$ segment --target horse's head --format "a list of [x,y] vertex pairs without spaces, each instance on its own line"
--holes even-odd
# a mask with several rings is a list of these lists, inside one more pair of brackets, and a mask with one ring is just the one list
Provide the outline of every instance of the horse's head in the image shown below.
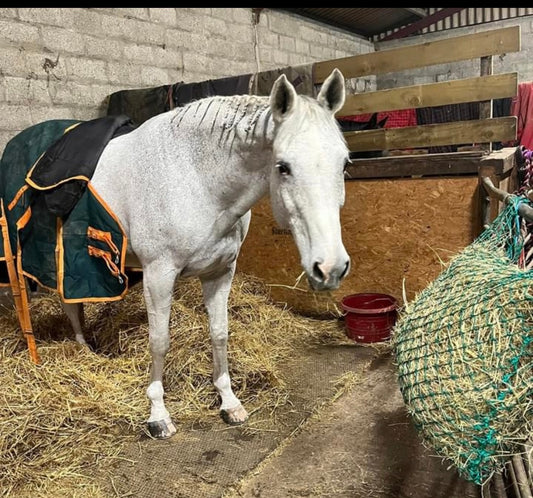
[[280,76],[275,83],[270,94],[270,106],[275,125],[275,131],[273,147],[274,161],[270,181],[270,194],[273,213],[280,226],[290,228],[299,251],[303,268],[313,289],[318,290],[336,289],[349,270],[350,260],[342,242],[340,219],[340,209],[344,203],[344,168],[349,158],[349,151],[334,115],[343,106],[345,98],[344,76],[335,68],[324,82],[316,100],[306,96],[298,95],[294,88],[284,75]]

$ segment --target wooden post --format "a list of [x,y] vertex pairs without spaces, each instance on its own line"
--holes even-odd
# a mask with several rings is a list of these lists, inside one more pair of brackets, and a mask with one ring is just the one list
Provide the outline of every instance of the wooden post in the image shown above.
[[[480,63],[480,76],[493,75],[493,58],[491,54],[490,56],[482,57]],[[492,108],[492,100],[480,102],[479,107],[479,119],[490,119],[493,117]],[[492,142],[487,142],[489,143],[480,144],[482,149],[488,152],[492,152]]]
[[494,185],[496,187],[511,193],[510,186],[512,188],[511,183],[512,175],[515,168],[515,148],[505,148],[498,151],[494,151],[480,160],[478,172],[480,199],[481,225],[481,230],[487,227],[496,217],[500,213],[504,206],[502,202],[495,199],[491,199],[489,194],[481,182],[484,177],[489,177]]

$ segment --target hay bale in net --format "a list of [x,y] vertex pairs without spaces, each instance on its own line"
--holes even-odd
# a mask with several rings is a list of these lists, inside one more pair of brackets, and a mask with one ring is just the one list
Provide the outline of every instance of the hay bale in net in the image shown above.
[[393,331],[393,347],[398,367],[398,379],[403,398],[424,443],[439,455],[453,462],[462,476],[481,485],[496,472],[501,472],[510,456],[519,452],[533,429],[533,413],[533,333],[533,270],[521,268],[519,263],[524,245],[523,224],[518,214],[518,205],[525,200],[516,197],[489,227],[469,246],[451,260],[446,269],[401,311]]

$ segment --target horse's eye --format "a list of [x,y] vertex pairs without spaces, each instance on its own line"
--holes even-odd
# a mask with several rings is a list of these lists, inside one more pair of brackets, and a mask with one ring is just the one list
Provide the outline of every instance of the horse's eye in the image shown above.
[[277,167],[279,172],[282,176],[286,176],[290,175],[291,172],[289,164],[285,162],[281,161],[277,163],[276,166]]

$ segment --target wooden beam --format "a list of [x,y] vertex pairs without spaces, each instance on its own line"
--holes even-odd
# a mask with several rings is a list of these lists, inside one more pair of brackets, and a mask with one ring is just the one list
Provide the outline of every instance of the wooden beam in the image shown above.
[[315,63],[313,67],[313,80],[315,84],[322,83],[334,68],[339,68],[346,78],[351,78],[374,75],[437,64],[447,63],[519,51],[520,47],[520,26],[510,27],[492,30],[399,48],[380,51],[372,53],[341,58]]
[[336,115],[338,117],[384,111],[437,106],[441,105],[480,101],[488,101],[499,98],[511,97],[517,95],[518,81],[518,76],[516,72],[497,75],[478,77],[421,85],[417,85],[373,92],[366,92],[347,96],[344,106]]
[[398,156],[394,156],[366,159],[355,159],[346,169],[346,180],[378,178],[444,176],[467,175],[479,175],[480,179],[486,176],[490,178],[499,185],[499,179],[513,169],[515,148],[505,148],[488,154],[483,151],[476,151]]
[[459,144],[480,143],[498,141],[508,141],[516,139],[516,116],[479,120],[471,120],[429,125],[351,132],[344,133],[350,151],[365,151],[414,148]]
[[482,152],[478,152],[452,153],[424,155],[395,156],[367,159],[356,159],[346,169],[346,180],[422,176],[430,176],[477,175]]

